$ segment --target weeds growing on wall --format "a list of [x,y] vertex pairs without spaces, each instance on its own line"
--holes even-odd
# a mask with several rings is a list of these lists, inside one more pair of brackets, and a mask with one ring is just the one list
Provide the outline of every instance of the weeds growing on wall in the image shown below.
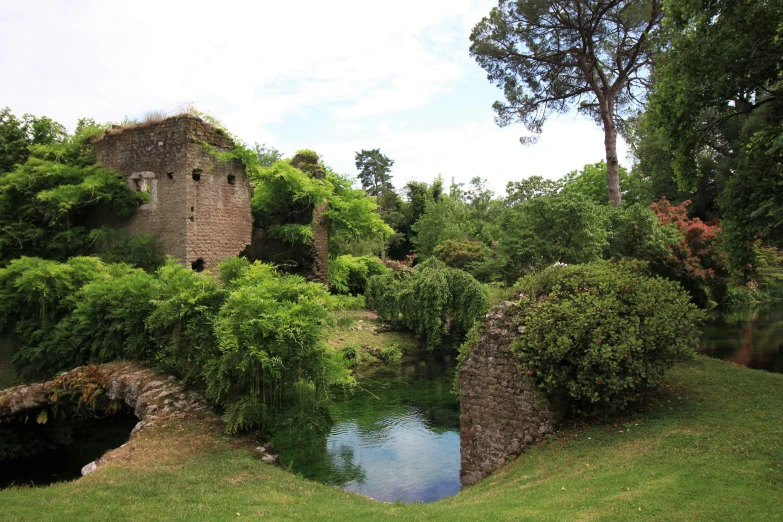
[[450,333],[460,342],[473,325],[475,321],[485,314],[489,306],[486,294],[480,283],[467,272],[448,267],[436,259],[432,258],[420,264],[410,271],[399,271],[371,278],[368,283],[366,295],[370,306],[378,313],[380,318],[387,322],[404,326],[414,331],[417,336],[425,341],[429,349],[433,349],[439,345],[444,334]]

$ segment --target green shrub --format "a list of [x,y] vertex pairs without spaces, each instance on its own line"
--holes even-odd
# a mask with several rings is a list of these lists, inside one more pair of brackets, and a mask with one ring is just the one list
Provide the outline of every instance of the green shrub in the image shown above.
[[480,242],[467,240],[462,241],[454,240],[445,240],[438,245],[433,251],[433,255],[445,263],[449,267],[467,270],[470,265],[484,262],[490,253],[489,249]]
[[[333,298],[321,284],[310,283],[301,277],[280,275],[273,266],[240,259],[229,259],[220,264],[220,281],[200,275],[171,259],[152,275],[125,265],[106,265],[96,258],[74,258],[65,263],[23,257],[0,271],[0,316],[4,332],[14,333],[14,364],[27,375],[45,376],[86,363],[125,358],[143,361],[180,376],[188,383],[205,388],[208,399],[225,415],[228,430],[260,429],[271,432],[293,423],[323,430],[329,423],[325,389],[330,383],[351,381],[343,363],[329,354],[322,337]],[[363,300],[341,296],[354,302]]]
[[[165,371],[177,375],[188,384],[203,384],[203,368],[218,352],[217,343],[214,333],[214,321],[226,297],[226,289],[211,278],[202,276],[181,265],[173,259],[169,259],[167,263],[156,272],[156,291],[152,301],[153,309],[146,321],[147,332],[156,346],[155,356],[150,361]],[[227,277],[223,270],[225,262],[220,264],[221,278]]]
[[106,263],[125,263],[134,267],[143,269],[148,272],[153,272],[165,263],[165,256],[159,253],[160,247],[155,234],[141,234],[133,235],[122,229],[102,228],[92,231],[91,235],[96,241],[95,249],[99,258]]
[[6,268],[0,268],[0,332],[13,338],[15,349],[13,357],[14,364],[21,375],[26,378],[48,376],[58,371],[65,370],[75,359],[48,351],[59,321],[70,314],[77,304],[73,297],[83,286],[99,276],[105,269],[105,265],[97,258],[77,257],[63,263],[35,258],[23,257],[12,261]]
[[22,256],[37,256],[61,261],[88,252],[94,240],[90,232],[91,216],[99,208],[110,216],[127,217],[143,202],[139,193],[133,193],[116,173],[94,163],[94,153],[87,140],[101,130],[93,128],[61,141],[30,146],[28,160],[0,177],[0,267]]
[[377,357],[382,361],[387,362],[395,361],[399,360],[402,356],[402,351],[398,345],[394,344],[380,347],[378,351]]
[[764,247],[758,240],[754,246],[754,257],[756,263],[754,267],[754,278],[743,282],[735,279],[728,287],[727,291],[726,302],[732,305],[751,305],[770,302],[783,301],[783,256],[779,255],[774,247]]
[[376,311],[381,319],[389,323],[402,325],[414,331],[417,336],[425,340],[428,348],[433,349],[439,345],[448,325],[451,334],[459,340],[469,331],[475,321],[485,313],[488,308],[488,301],[481,284],[464,271],[447,267],[436,259],[432,258],[416,266],[412,271],[391,272],[385,275],[373,277],[369,281],[366,295],[370,306]]
[[699,326],[704,314],[690,303],[688,296],[677,283],[657,277],[644,276],[645,265],[639,262],[597,263],[564,267],[556,266],[522,278],[517,286],[522,292],[515,309],[519,312],[520,336],[511,348],[518,356],[522,367],[544,391],[552,396],[564,396],[570,399],[576,411],[620,410],[646,390],[659,384],[664,373],[675,361],[692,357],[699,338]]
[[379,258],[371,256],[364,256],[342,255],[329,260],[329,287],[335,292],[344,294],[349,293],[354,295],[363,294],[366,290],[367,280],[371,277],[388,273],[390,271]]
[[345,345],[337,352],[339,357],[344,361],[346,367],[351,367],[355,365],[359,362],[360,356],[360,351],[358,347],[354,345]]
[[145,328],[145,321],[153,309],[152,299],[155,291],[155,278],[142,270],[120,265],[106,265],[105,270],[92,281],[84,286],[72,297],[75,307],[70,314],[58,323],[54,338],[41,346],[51,359],[63,362],[54,366],[54,370],[77,366],[85,361],[102,362],[117,359],[149,360],[154,358],[155,347]]
[[330,356],[322,337],[328,319],[327,294],[321,285],[308,283],[303,277],[271,273],[264,264],[250,265],[239,286],[229,294],[215,321],[215,333],[221,354],[205,365],[208,398],[224,409],[227,427],[231,431],[274,426],[293,410],[315,411],[324,408],[326,386],[335,378],[340,378],[342,369]]

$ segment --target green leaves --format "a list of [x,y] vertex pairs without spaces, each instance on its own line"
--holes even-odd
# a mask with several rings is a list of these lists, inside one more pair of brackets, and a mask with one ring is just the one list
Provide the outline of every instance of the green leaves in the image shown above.
[[476,320],[484,314],[489,307],[486,295],[480,284],[469,274],[460,270],[447,267],[434,258],[421,263],[411,272],[402,271],[374,277],[369,280],[366,294],[369,305],[375,309],[381,319],[394,324],[400,324],[414,331],[417,336],[425,340],[429,349],[434,349],[439,345],[446,330],[446,324],[450,325],[449,332],[461,341],[471,328]]
[[676,361],[691,357],[695,351],[703,313],[696,308],[677,284],[661,278],[651,278],[644,275],[645,265],[638,262],[599,263],[550,268],[522,279],[517,286],[521,291],[516,320],[524,326],[511,349],[519,356],[521,367],[532,375],[544,391],[553,396],[566,396],[576,410],[585,413],[597,410],[620,410],[646,390],[657,385],[668,368]]
[[324,417],[326,386],[335,381],[348,382],[348,372],[330,355],[322,338],[331,299],[322,284],[309,283],[302,277],[279,274],[273,266],[232,258],[220,264],[220,282],[191,270],[172,260],[152,274],[121,264],[107,265],[95,258],[72,258],[67,264],[22,257],[0,271],[0,324],[17,338],[14,360],[28,375],[46,376],[89,362],[129,359],[144,361],[181,376],[189,384],[206,387],[207,397],[220,409],[225,410],[228,430],[252,429],[276,430],[289,418],[306,412]]
[[128,216],[140,202],[110,170],[92,164],[92,158],[85,145],[86,134],[47,144],[34,145],[29,148],[29,159],[11,172],[0,177],[0,267],[23,255],[44,257],[63,261],[69,257],[86,253],[92,242],[89,235],[88,214],[100,205],[120,216]]

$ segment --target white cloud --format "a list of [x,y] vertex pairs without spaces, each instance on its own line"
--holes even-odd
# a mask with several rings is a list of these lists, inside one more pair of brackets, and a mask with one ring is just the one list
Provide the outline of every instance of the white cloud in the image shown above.
[[[549,124],[536,147],[522,147],[517,140],[523,128],[498,129],[490,120],[492,99],[479,99],[468,90],[483,73],[467,54],[469,29],[496,3],[490,0],[401,0],[383,3],[360,0],[329,2],[152,1],[116,2],[88,1],[4,3],[0,8],[0,105],[8,105],[17,113],[48,115],[72,128],[79,117],[90,116],[99,121],[117,121],[157,109],[172,109],[187,100],[223,121],[232,132],[249,142],[266,142],[288,152],[305,147],[317,148],[331,165],[347,173],[353,173],[353,153],[358,149],[378,146],[394,159],[398,185],[410,178],[429,180],[439,172],[466,181],[476,174],[491,178],[501,189],[506,180],[534,173],[556,176],[602,157],[603,145],[599,130],[589,121],[574,123],[561,118]],[[436,120],[438,112],[423,116],[432,104],[452,93],[461,93],[487,110],[478,117],[463,117],[449,127]],[[314,145],[304,122],[316,121],[323,129]],[[462,107],[450,108],[457,116]]]

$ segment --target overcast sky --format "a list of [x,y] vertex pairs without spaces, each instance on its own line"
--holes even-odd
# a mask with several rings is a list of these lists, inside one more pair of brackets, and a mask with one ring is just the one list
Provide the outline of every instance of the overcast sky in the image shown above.
[[[354,152],[377,147],[394,160],[393,181],[399,187],[411,179],[430,181],[439,174],[465,182],[476,176],[487,178],[500,193],[507,182],[538,174],[552,179],[604,157],[603,134],[593,121],[574,114],[550,119],[537,145],[521,146],[518,138],[526,132],[520,124],[500,129],[493,121],[492,103],[503,96],[468,53],[470,29],[497,3],[489,0],[303,1],[200,2],[148,1],[0,1],[0,107],[9,106],[15,114],[48,115],[72,129],[80,117],[91,117],[100,122],[137,118],[152,110],[172,111],[189,102],[223,122],[234,135],[249,143],[267,143],[289,155],[301,148],[313,148],[336,171],[355,175]],[[625,143],[619,143],[620,160],[627,165]]]

